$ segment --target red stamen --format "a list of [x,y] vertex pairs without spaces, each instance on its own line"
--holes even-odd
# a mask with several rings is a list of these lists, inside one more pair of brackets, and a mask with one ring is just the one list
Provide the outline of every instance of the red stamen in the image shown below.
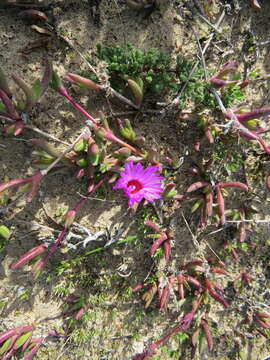
[[133,194],[136,193],[142,189],[143,187],[141,183],[137,180],[130,180],[127,185],[129,187],[133,187],[132,191],[129,193]]

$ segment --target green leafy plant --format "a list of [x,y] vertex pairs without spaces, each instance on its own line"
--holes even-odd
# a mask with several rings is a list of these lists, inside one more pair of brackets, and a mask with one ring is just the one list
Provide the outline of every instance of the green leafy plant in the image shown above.
[[[100,43],[97,47],[97,56],[99,60],[104,60],[107,64],[111,83],[114,88],[121,90],[129,79],[135,82],[144,93],[148,91],[156,93],[160,93],[166,89],[175,89],[176,70],[171,69],[171,60],[169,56],[157,49],[150,49],[148,50],[136,48],[130,44],[126,44],[109,47],[103,47]],[[129,85],[132,91],[132,85]]]

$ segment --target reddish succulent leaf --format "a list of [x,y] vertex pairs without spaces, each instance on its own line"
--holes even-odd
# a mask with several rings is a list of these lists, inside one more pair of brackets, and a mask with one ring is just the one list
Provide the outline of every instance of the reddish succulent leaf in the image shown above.
[[263,319],[266,318],[270,318],[270,315],[269,314],[256,311],[255,314],[256,316]]
[[2,346],[0,346],[0,357],[5,354],[12,349],[13,346],[18,337],[18,335],[17,334],[10,337],[4,342]]
[[261,7],[258,1],[259,0],[252,0],[252,5],[255,9],[260,10],[261,10]]
[[205,282],[206,289],[211,297],[215,299],[218,302],[222,304],[225,308],[229,307],[229,305],[222,295],[221,295],[213,289],[212,285],[210,281],[206,279]]
[[241,224],[240,222],[239,229],[239,240],[240,242],[244,242],[246,239],[246,225],[243,221]]
[[20,12],[18,15],[19,16],[25,19],[34,20],[41,20],[47,22],[48,20],[48,18],[46,14],[40,11],[32,9],[28,9],[30,10],[25,10]]
[[160,301],[159,308],[161,309],[165,309],[167,307],[170,295],[170,289],[169,285],[166,285],[162,290]]
[[153,286],[143,294],[142,298],[145,302],[145,308],[148,308],[152,301],[156,293],[157,293],[158,289],[156,285],[157,284],[153,284]]
[[41,172],[38,172],[32,176],[24,179],[21,178],[13,179],[0,185],[0,193],[11,187],[19,186],[28,183],[30,184],[27,196],[27,200],[30,201],[31,201],[37,190],[38,185],[40,180],[41,180],[42,176]]
[[84,307],[82,307],[77,313],[75,316],[76,321],[77,320],[80,320],[85,314],[87,309]]
[[207,126],[204,128],[204,132],[205,136],[210,144],[214,143],[214,139],[212,134],[211,129],[209,126]]
[[225,78],[228,74],[233,73],[235,73],[237,69],[237,63],[234,61],[228,61],[218,73],[209,79],[210,83],[215,87],[217,88],[221,88],[226,85],[232,85],[237,83],[239,81],[232,80]]
[[96,83],[90,79],[86,78],[76,74],[72,73],[68,73],[67,76],[68,76],[67,79],[70,79],[76,83],[77,83],[83,86],[84,87],[94,90],[101,90],[102,88],[102,86]]
[[186,192],[190,193],[188,192],[192,192],[197,190],[203,187],[211,185],[209,182],[206,182],[201,181],[194,183],[190,186],[188,188],[186,191]]
[[207,224],[206,213],[206,203],[203,204],[205,205],[201,207],[200,216],[199,226],[202,228],[205,228]]
[[16,329],[13,329],[6,331],[0,334],[0,344],[9,338],[15,335],[16,335]]
[[4,360],[11,359],[15,351],[15,350],[16,349],[12,348],[8,351],[9,352],[5,354],[1,359],[2,360]]
[[222,188],[227,188],[234,187],[247,192],[249,189],[247,185],[240,182],[228,182],[224,183],[220,183],[216,185],[216,189],[217,187]]
[[143,360],[148,359],[154,355],[156,351],[157,347],[161,345],[166,341],[173,335],[183,330],[188,330],[191,325],[192,321],[194,317],[195,313],[194,311],[191,312],[185,315],[180,319],[179,323],[180,324],[175,327],[158,341],[149,345],[145,351],[145,352],[134,357],[133,358],[132,360]]
[[52,77],[53,69],[52,70],[52,65],[49,61],[47,57],[45,57],[45,68],[43,76],[41,80],[41,92],[40,96],[42,96],[45,92],[48,87]]
[[162,233],[162,231],[159,227],[158,225],[153,222],[149,220],[146,220],[144,223],[144,225],[150,228],[155,232],[158,233]]
[[229,307],[229,305],[225,299],[224,298],[224,297],[220,295],[220,294],[215,291],[211,289],[210,291],[209,289],[209,295],[213,298],[218,302],[222,304],[225,308]]
[[218,89],[219,89],[225,86],[226,85],[235,85],[239,82],[235,80],[226,80],[215,77],[213,77],[209,80],[213,86],[214,87]]
[[0,344],[8,338],[15,335],[21,335],[23,333],[30,331],[34,329],[34,327],[30,325],[26,325],[28,326],[24,326],[12,329],[4,332],[0,334]]
[[167,240],[163,243],[164,256],[167,261],[169,261],[169,260],[171,256],[171,247],[170,242],[171,241]]
[[269,156],[270,152],[270,148],[265,142],[259,134],[255,131],[250,130],[246,127],[235,117],[233,126],[234,126],[235,129],[238,130],[240,135],[250,140],[254,140],[258,141],[264,150]]
[[145,287],[146,285],[140,283],[136,285],[132,290],[135,292],[139,291]]
[[178,284],[178,291],[179,297],[180,299],[184,299],[185,298],[184,287],[185,276],[181,275],[183,274],[178,274],[176,277]]
[[198,137],[195,141],[194,145],[193,146],[194,150],[199,152],[200,150],[201,145],[201,141]]
[[18,261],[10,265],[10,269],[14,270],[23,265],[34,258],[43,253],[47,250],[47,246],[43,244],[41,245],[39,245],[33,248],[23,255],[22,255]]
[[270,323],[264,321],[257,317],[256,316],[255,320],[258,325],[266,329],[270,329]]
[[36,345],[27,353],[28,354],[24,356],[23,360],[31,360],[33,357],[38,351],[41,345],[41,343],[40,343]]
[[179,283],[178,286],[178,291],[179,297],[181,300],[185,298],[184,284],[183,283]]
[[270,191],[270,175],[268,175],[266,179],[266,185],[268,190]]
[[199,259],[195,259],[195,260],[190,261],[181,267],[181,269],[185,270],[186,269],[199,265],[201,265],[205,262],[204,261]]
[[226,63],[225,64],[219,73],[219,75],[224,76],[231,72],[236,72],[237,70],[237,66],[238,68],[237,62],[233,60],[231,60]]
[[222,304],[225,308],[229,307],[229,305],[225,299],[224,298],[224,297],[219,294],[219,293],[212,289],[209,289],[208,291],[210,296],[218,302]]
[[188,283],[194,286],[199,290],[203,289],[202,288],[202,287],[199,281],[193,277],[191,276],[186,276],[185,279]]
[[22,131],[24,127],[24,122],[21,120],[17,120],[14,125],[14,136],[19,136],[17,135],[21,134]]
[[43,176],[41,172],[40,171],[31,177],[33,178],[29,184],[29,189],[26,196],[27,202],[31,202],[33,198],[36,194],[38,190],[39,184]]
[[220,219],[220,224],[223,225],[225,224],[225,208],[224,199],[222,193],[220,189],[220,187],[216,187],[217,191],[217,201],[216,199],[218,206],[218,212]]
[[154,242],[150,250],[149,254],[152,256],[156,251],[164,242],[165,241],[168,239],[166,234],[165,233],[161,233],[161,235],[158,239],[157,238]]
[[214,273],[226,275],[228,274],[227,271],[221,268],[217,267],[213,267],[209,270]]
[[20,119],[20,117],[12,102],[12,101],[6,93],[1,89],[0,90],[0,98],[4,104],[7,112],[12,119],[16,120]]
[[207,341],[208,347],[210,351],[213,349],[213,341],[208,324],[208,322],[206,320],[202,319],[200,325],[201,326],[203,330]]

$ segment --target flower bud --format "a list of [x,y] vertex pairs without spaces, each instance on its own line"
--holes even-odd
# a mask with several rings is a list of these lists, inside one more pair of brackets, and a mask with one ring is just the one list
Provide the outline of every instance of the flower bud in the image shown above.
[[130,88],[135,98],[135,102],[138,106],[139,105],[142,103],[143,97],[143,88],[135,81],[131,79],[128,79],[127,81]]
[[93,90],[101,90],[102,88],[102,86],[97,84],[93,81],[92,80],[81,76],[73,73],[68,73],[68,78],[69,78],[75,82],[82,87],[84,87]]

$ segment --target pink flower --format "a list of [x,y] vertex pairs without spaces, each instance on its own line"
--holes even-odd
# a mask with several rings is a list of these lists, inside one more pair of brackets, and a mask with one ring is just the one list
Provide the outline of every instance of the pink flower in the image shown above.
[[133,162],[129,161],[125,165],[124,169],[119,178],[116,184],[113,188],[116,189],[123,189],[125,196],[129,198],[128,205],[131,206],[135,204],[135,203],[139,203],[142,199],[146,199],[147,201],[152,202],[156,199],[161,199],[161,194],[164,190],[160,182],[164,180],[158,172],[158,166],[148,166],[145,170],[139,162],[136,166]]

